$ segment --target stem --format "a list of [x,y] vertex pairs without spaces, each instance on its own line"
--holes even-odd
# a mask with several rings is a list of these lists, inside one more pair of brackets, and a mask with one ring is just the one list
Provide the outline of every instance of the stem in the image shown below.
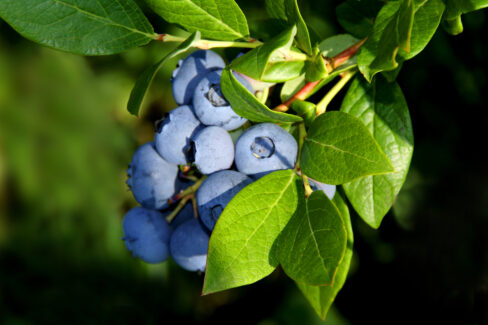
[[182,199],[171,213],[166,217],[166,221],[169,223],[171,223],[177,215],[183,208],[188,201],[192,199],[196,195],[193,193],[191,194],[186,196]]
[[[248,42],[224,41],[217,41],[201,39],[195,42],[192,46],[202,49],[207,49],[225,47],[225,48],[229,47],[246,48],[255,48],[263,44],[263,43],[257,40],[252,39]],[[180,43],[186,40],[186,38],[172,35],[168,34],[156,34],[154,40],[162,42],[178,42]]]
[[306,198],[310,196],[312,192],[308,178],[304,173],[299,172],[300,168],[299,166],[301,155],[302,148],[306,137],[307,132],[306,131],[305,125],[304,123],[300,123],[298,127],[298,133],[299,131],[298,140],[299,149],[298,151],[297,164],[295,169],[301,174],[302,179],[304,186],[305,196]]
[[347,83],[356,73],[356,71],[347,71],[341,75],[341,79],[336,83],[316,106],[316,116],[318,116],[324,113],[325,112],[328,105],[332,100]]
[[201,185],[204,180],[205,180],[207,176],[203,176],[202,178],[198,180],[191,186],[182,191],[174,196],[168,200],[168,203],[171,204],[185,198],[189,195],[195,193]]
[[315,86],[319,84],[320,80],[319,81],[309,82],[306,83],[302,88],[286,101],[273,109],[275,111],[282,112],[286,112],[289,108],[292,103],[297,100],[302,100],[306,99],[308,94],[315,88]]
[[342,52],[332,58],[328,61],[328,65],[330,65],[331,71],[328,72],[330,72],[334,70],[356,54],[360,47],[366,42],[367,38],[367,36]]

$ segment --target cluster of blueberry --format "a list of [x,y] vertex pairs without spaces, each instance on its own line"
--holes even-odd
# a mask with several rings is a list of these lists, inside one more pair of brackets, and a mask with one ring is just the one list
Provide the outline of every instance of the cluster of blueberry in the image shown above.
[[[128,184],[135,198],[143,206],[134,208],[125,215],[123,223],[125,245],[136,256],[148,263],[162,262],[171,254],[174,261],[184,269],[192,271],[204,271],[205,267],[209,236],[224,208],[240,190],[257,179],[274,170],[294,168],[297,157],[298,146],[294,137],[280,126],[270,123],[255,124],[242,131],[235,143],[228,131],[242,129],[247,120],[235,113],[220,91],[220,76],[225,63],[216,52],[199,50],[193,53],[180,62],[173,74],[173,96],[179,107],[171,111],[167,117],[157,123],[154,141],[143,145],[136,151],[128,170]],[[181,168],[192,164],[197,168],[199,174],[207,176],[196,192],[196,210],[190,202],[180,210],[170,224],[164,219],[173,212],[171,204],[175,195],[192,185],[192,181],[182,177]],[[324,190],[331,198],[336,188],[323,184],[311,182],[312,188]],[[249,91],[253,91],[251,84],[241,74],[234,75]],[[197,209],[199,218],[194,217]]]

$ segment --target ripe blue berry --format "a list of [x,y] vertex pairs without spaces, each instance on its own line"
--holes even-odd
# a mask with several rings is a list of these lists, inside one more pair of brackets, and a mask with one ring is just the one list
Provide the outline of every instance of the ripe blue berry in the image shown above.
[[201,79],[209,72],[215,69],[225,67],[225,63],[219,55],[210,50],[198,50],[189,55],[183,60],[179,62],[179,65],[173,72],[172,84],[173,96],[178,105],[191,104],[193,94],[195,88]]
[[201,173],[207,175],[217,171],[230,168],[232,166],[234,159],[234,144],[230,135],[225,129],[214,126],[209,126],[199,131],[192,139],[193,156],[195,164]]
[[134,257],[137,257],[148,263],[159,263],[167,259],[169,255],[169,242],[172,229],[166,222],[163,216],[160,212],[140,207],[132,208],[124,217],[123,224],[124,237],[122,238],[125,242],[127,249],[132,252]]
[[207,253],[208,249],[209,236],[198,220],[194,218],[185,222],[176,228],[171,237],[170,244],[170,248],[171,256],[178,265],[189,271],[204,271],[206,266]]
[[189,163],[187,155],[190,148],[190,138],[203,127],[203,126],[195,116],[190,106],[185,105],[177,108],[171,111],[168,116],[163,119],[159,124],[156,131],[154,143],[157,151],[166,161],[175,164],[183,165]]
[[[200,81],[195,89],[193,97],[193,105],[195,114],[202,123],[206,125],[210,125],[219,126],[229,131],[236,129],[243,125],[247,120],[234,112],[230,105],[225,99],[222,94],[220,86],[220,82],[222,70],[217,70],[209,73]],[[245,79],[238,75],[236,77],[249,91],[253,91],[251,86]]]
[[[170,224],[173,229],[175,229],[180,225],[189,220],[194,219],[195,215],[194,214],[193,207],[191,203],[187,203],[171,222]],[[165,215],[166,216],[172,212],[168,211]]]
[[282,128],[272,123],[262,123],[253,126],[245,131],[239,138],[236,143],[235,162],[238,170],[243,173],[250,175],[261,176],[275,170],[294,168],[297,156],[298,148],[297,143],[293,136]]
[[177,182],[178,166],[167,162],[156,152],[153,142],[150,142],[143,145],[137,149],[133,156],[132,161],[127,172],[129,177],[127,182],[137,202],[138,202],[146,208],[158,210],[168,206],[167,202],[177,191]]
[[229,170],[225,170],[213,174],[204,180],[197,192],[196,196],[198,207],[199,216],[204,225],[211,231],[225,207],[236,194],[243,188],[252,182],[252,179],[241,173]]

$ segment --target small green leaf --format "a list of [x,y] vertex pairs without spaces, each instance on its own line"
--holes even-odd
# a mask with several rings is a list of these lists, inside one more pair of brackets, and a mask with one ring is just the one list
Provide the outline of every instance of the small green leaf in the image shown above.
[[211,39],[224,40],[234,40],[249,37],[249,32],[246,18],[237,4],[232,0],[207,0],[203,1],[199,0],[144,0],[152,10],[168,22],[178,24],[186,30],[190,32],[201,31],[202,37]]
[[143,100],[150,85],[155,76],[163,64],[168,60],[189,50],[196,41],[200,40],[200,33],[197,31],[191,35],[183,42],[176,48],[155,64],[144,71],[138,79],[131,92],[127,106],[128,111],[133,115],[138,116]]
[[131,0],[86,0],[82,1],[66,0],[1,0],[0,5],[0,17],[8,23],[23,36],[33,41],[60,50],[85,55],[107,55],[121,52],[134,47],[144,45],[154,39],[155,35],[152,27],[138,6]]
[[289,24],[297,26],[297,34],[296,36],[298,47],[308,54],[310,55],[313,53],[310,38],[309,32],[307,26],[300,13],[298,5],[297,0],[284,0],[286,16]]
[[365,124],[393,165],[395,169],[394,173],[383,175],[368,176],[343,185],[344,189],[349,200],[362,219],[373,228],[378,228],[383,218],[391,207],[405,180],[413,152],[413,131],[407,105],[401,90],[396,83],[388,83],[382,78],[378,78],[370,84],[360,78],[356,78],[351,85],[344,99],[341,110],[357,117]]
[[221,86],[222,92],[227,101],[231,104],[232,109],[239,115],[252,121],[257,122],[288,123],[301,122],[302,118],[298,116],[274,111],[270,110],[267,106],[262,103],[252,94],[237,80],[229,69],[224,69],[221,78]]
[[328,72],[326,64],[323,58],[322,59],[322,54],[318,51],[317,50],[317,54],[313,56],[310,60],[307,60],[306,67],[306,74],[305,76],[307,81],[312,82],[320,80],[325,78],[328,76]]
[[382,6],[384,2],[379,0],[348,0],[336,7],[336,13],[338,21],[346,31],[359,38],[363,38],[369,35],[373,28],[374,20]]
[[207,294],[252,283],[269,275],[278,265],[274,244],[279,235],[297,209],[299,194],[303,197],[303,187],[298,177],[293,170],[280,170],[267,175],[246,187],[237,194],[226,207],[219,219],[210,238],[203,294]]
[[360,50],[358,57],[358,65],[361,72],[368,81],[371,81],[374,75],[379,72],[392,70],[398,67],[396,57],[399,49],[401,48],[407,52],[410,52],[410,40],[414,16],[414,0],[402,0],[386,3],[380,11],[377,16],[374,24],[372,33]]
[[258,47],[239,57],[232,62],[231,67],[232,69],[257,80],[263,80],[263,76],[267,67],[275,62],[286,61],[286,54],[290,49],[293,39],[296,34],[296,27],[292,26],[280,34],[269,41]]
[[393,166],[381,149],[367,128],[358,118],[346,113],[335,111],[329,111],[316,118],[309,130],[301,153],[300,166],[306,175],[322,183],[338,185],[366,176],[390,173],[394,171]]
[[342,260],[338,267],[335,277],[333,286],[312,286],[301,283],[297,283],[297,285],[314,309],[320,318],[325,319],[328,311],[338,293],[345,283],[349,269],[353,253],[353,241],[354,241],[352,228],[348,208],[346,204],[339,193],[336,193],[332,202],[333,202],[339,211],[344,222],[347,233],[347,246]]
[[266,82],[275,83],[279,83],[294,79],[298,77],[304,73],[306,61],[284,61],[280,62],[276,62],[269,65],[267,69],[266,69],[262,78],[262,81]]
[[278,252],[280,263],[285,273],[296,282],[311,285],[324,285],[329,286],[333,285],[337,269],[343,258],[346,249],[347,235],[345,227],[339,211],[328,198],[323,191],[314,191],[308,199],[299,206],[295,214],[290,220],[280,236]]
[[461,19],[461,15],[484,8],[488,7],[488,0],[445,0],[446,4],[446,11],[444,17],[444,26],[447,31],[453,35],[457,35],[463,31],[463,27]]

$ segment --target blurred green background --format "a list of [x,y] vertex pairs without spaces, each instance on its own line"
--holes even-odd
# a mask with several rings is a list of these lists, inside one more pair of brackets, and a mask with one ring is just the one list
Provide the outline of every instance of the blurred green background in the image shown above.
[[[166,65],[156,79],[145,102],[144,115],[139,119],[129,115],[124,108],[132,86],[139,74],[172,47],[156,43],[120,55],[105,57],[80,57],[41,47],[22,38],[0,20],[0,324],[145,323],[317,324],[321,323],[293,283],[280,270],[254,285],[200,298],[202,275],[186,272],[170,261],[159,265],[148,265],[132,258],[122,243],[121,221],[125,211],[136,204],[125,184],[125,169],[138,145],[151,140],[154,121],[174,107],[169,80],[175,60]],[[405,185],[394,206],[378,231],[370,229],[356,215],[352,216],[356,237],[354,261],[350,276],[327,319],[327,324],[488,324],[488,176],[485,158],[488,118],[488,10],[465,15],[465,33],[451,38],[440,29],[426,50],[405,65],[398,79],[410,106],[416,141],[412,166]],[[299,1],[305,16],[318,35],[323,38],[342,31],[334,19],[334,2]],[[261,1],[238,1],[252,22],[265,18]],[[180,32],[148,12],[158,32]],[[331,106],[337,108],[341,101],[335,100]]]

